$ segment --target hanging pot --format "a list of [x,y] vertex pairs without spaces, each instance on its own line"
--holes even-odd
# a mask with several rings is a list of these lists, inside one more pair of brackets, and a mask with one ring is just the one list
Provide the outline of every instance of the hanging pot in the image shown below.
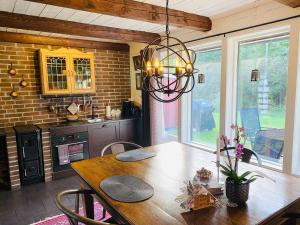
[[248,199],[249,193],[249,188],[250,184],[248,183],[244,183],[238,184],[234,182],[234,180],[228,177],[226,180],[226,196],[230,202],[238,204],[245,204]]
[[16,73],[16,69],[13,68],[13,65],[11,61],[10,69],[9,67],[8,74],[12,76],[16,75],[17,71]]
[[22,80],[20,82],[20,86],[22,87],[26,87],[28,84],[26,80],[25,81],[24,76],[22,76]]
[[18,97],[19,94],[18,93],[15,89],[15,87],[16,86],[12,85],[12,90],[10,94],[10,96],[15,98]]

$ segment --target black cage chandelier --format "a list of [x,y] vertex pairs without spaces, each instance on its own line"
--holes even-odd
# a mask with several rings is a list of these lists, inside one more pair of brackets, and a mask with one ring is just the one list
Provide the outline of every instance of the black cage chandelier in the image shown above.
[[169,15],[168,8],[169,0],[166,0],[166,35],[154,40],[144,48],[142,55],[143,74],[142,85],[143,90],[147,91],[153,98],[160,102],[169,103],[178,99],[185,93],[191,92],[194,87],[195,83],[194,74],[199,71],[195,67],[196,55],[195,51],[187,48],[184,43],[177,38],[170,36],[169,23]]

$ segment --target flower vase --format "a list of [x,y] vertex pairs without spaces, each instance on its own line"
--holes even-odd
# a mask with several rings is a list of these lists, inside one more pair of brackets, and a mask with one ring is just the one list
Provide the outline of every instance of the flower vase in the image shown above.
[[226,196],[230,202],[235,203],[239,205],[241,204],[245,204],[248,199],[249,193],[249,188],[250,184],[248,183],[244,183],[238,184],[234,182],[234,180],[228,177],[226,180]]

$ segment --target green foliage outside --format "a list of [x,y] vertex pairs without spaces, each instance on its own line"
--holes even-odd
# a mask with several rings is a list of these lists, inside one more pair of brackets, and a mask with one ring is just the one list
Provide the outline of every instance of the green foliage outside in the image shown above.
[[[240,109],[245,108],[258,108],[259,112],[260,122],[262,127],[284,129],[285,125],[285,112],[288,60],[289,40],[287,38],[269,41],[243,44],[239,47],[238,74],[237,107],[238,124],[240,124]],[[196,114],[191,114],[191,127],[192,141],[208,145],[214,147],[216,143],[216,139],[219,133],[220,103],[220,85],[221,63],[221,52],[219,48],[211,51],[198,52],[197,57],[197,67],[200,68],[200,72],[205,74],[205,84],[196,84],[192,94],[192,99],[203,100],[210,103],[214,106],[214,110],[212,114],[216,125],[212,130],[200,130],[195,129],[195,117],[200,116]],[[259,69],[261,77],[259,82],[250,82],[251,72],[254,69]],[[177,128],[167,130],[168,134],[177,135]],[[261,106],[259,100],[262,96],[267,103],[267,106]],[[251,143],[245,143],[249,147]]]

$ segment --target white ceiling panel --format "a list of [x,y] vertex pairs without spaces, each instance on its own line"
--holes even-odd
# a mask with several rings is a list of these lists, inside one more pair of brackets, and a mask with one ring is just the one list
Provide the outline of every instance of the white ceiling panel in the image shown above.
[[30,6],[30,2],[25,1],[21,0],[17,0],[15,3],[13,10],[14,13],[26,14],[26,12],[29,6]]
[[46,6],[43,10],[40,15],[42,17],[55,18],[63,9],[64,8],[50,5],[46,5]]
[[11,12],[13,11],[16,0],[0,0],[0,7],[1,11]]
[[42,4],[38,3],[30,2],[30,4],[27,8],[26,12],[24,12],[28,15],[37,16],[39,16],[46,6],[46,4]]
[[13,28],[7,28],[7,30],[5,31],[10,32],[17,32],[17,29]]
[[71,16],[72,18],[72,15],[76,13],[76,10],[71,9],[67,8],[64,8],[53,18],[63,20],[68,20]]

